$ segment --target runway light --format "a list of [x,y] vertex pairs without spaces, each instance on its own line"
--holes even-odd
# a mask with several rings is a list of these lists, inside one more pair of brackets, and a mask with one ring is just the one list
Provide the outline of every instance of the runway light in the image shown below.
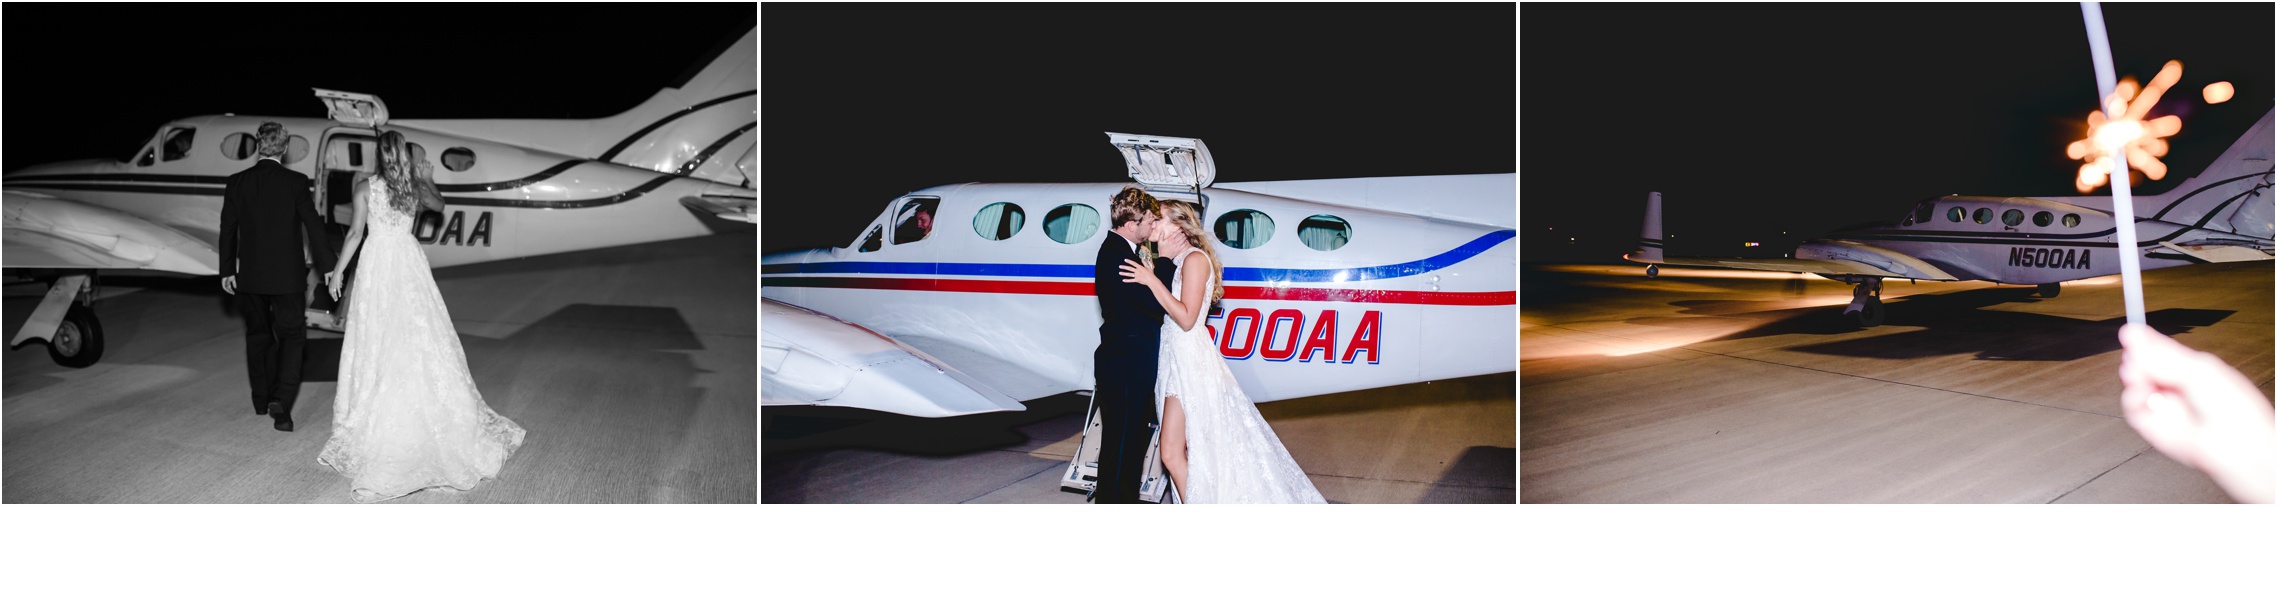
[[[2083,162],[2079,175],[2075,179],[2075,189],[2084,194],[2107,183],[2112,167],[2111,157],[2120,156],[2151,180],[2163,179],[2167,167],[2157,159],[2168,151],[2169,146],[2162,138],[2180,132],[2181,118],[2172,115],[2146,121],[2142,119],[2168,88],[2178,81],[2182,71],[2182,63],[2170,59],[2147,86],[2139,86],[2130,79],[2118,82],[2101,110],[2090,112],[2087,118],[2088,136],[2066,146],[2066,156]],[[2208,94],[2211,100],[2213,87],[2209,85]]]
[[2232,85],[2224,80],[2207,85],[2203,90],[2205,100],[2210,104],[2219,104],[2230,100],[2234,94],[2234,89]]
[[1757,247],[1761,244],[1758,242],[1744,242],[1745,247]]

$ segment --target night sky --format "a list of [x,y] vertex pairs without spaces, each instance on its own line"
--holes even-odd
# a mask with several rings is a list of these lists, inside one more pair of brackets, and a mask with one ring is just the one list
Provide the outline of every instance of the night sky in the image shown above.
[[[1615,263],[1634,246],[1647,192],[1662,191],[1671,254],[1714,256],[1789,253],[1795,241],[1861,222],[1896,219],[1915,203],[1938,195],[2081,196],[2071,184],[2079,164],[2063,155],[2065,145],[2082,137],[2096,94],[2092,60],[2079,4],[2037,4],[1865,4],[1665,5],[1525,4],[1521,9],[1520,110],[1522,260]],[[2183,130],[2169,139],[2167,178],[2137,185],[2136,194],[2159,193],[2199,171],[2272,107],[2273,4],[2102,4],[2118,75],[2146,83],[2169,58],[2185,64],[2181,79],[2151,114],[2183,117]],[[2218,106],[2205,103],[2201,87],[2222,79],[2236,85],[2237,98]],[[1760,249],[1741,249],[1743,239],[1764,242]]]
[[762,6],[762,248],[768,251],[846,244],[895,197],[916,189],[965,182],[1125,182],[1126,170],[1105,131],[1201,138],[1215,156],[1219,182],[1385,176],[1505,173],[1516,171],[1516,6],[1508,4],[1413,5],[1275,4],[1239,11],[1208,5],[897,5],[890,11],[867,5],[772,4]]
[[10,170],[48,161],[127,157],[169,120],[211,114],[323,117],[312,87],[375,94],[386,102],[394,119],[506,118],[553,119],[606,117],[631,108],[660,90],[715,47],[756,26],[756,7],[750,4],[620,5],[573,3],[515,4],[477,19],[450,4],[381,7],[348,4],[164,5],[81,5],[12,3],[5,5],[5,167]]

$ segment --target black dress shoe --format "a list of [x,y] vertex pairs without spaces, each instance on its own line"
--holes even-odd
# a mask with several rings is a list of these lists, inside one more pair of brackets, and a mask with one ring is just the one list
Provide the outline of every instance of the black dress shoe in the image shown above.
[[288,412],[280,402],[271,402],[269,410],[269,414],[274,420],[274,428],[279,431],[290,432],[294,430],[294,424]]
[[268,409],[270,405],[274,404],[274,402],[266,403],[256,402],[254,405],[257,415],[266,415],[270,413]]

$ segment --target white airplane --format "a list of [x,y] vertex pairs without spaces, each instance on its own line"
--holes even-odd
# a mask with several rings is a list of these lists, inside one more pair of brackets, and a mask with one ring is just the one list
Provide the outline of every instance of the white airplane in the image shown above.
[[[78,368],[94,364],[105,350],[100,324],[93,312],[98,271],[147,270],[195,275],[218,275],[217,244],[224,180],[254,163],[252,134],[262,122],[281,122],[292,135],[285,165],[312,177],[315,203],[337,234],[352,220],[351,183],[375,169],[375,142],[381,129],[401,131],[422,156],[433,149],[434,178],[446,201],[445,213],[429,213],[414,230],[433,266],[442,267],[705,235],[712,231],[696,213],[755,222],[756,29],[687,77],[619,115],[591,120],[390,120],[385,103],[373,95],[315,89],[330,111],[327,118],[208,115],[169,121],[127,159],[76,160],[25,168],[5,174],[5,268],[10,274],[54,280],[45,299],[11,341],[11,347],[43,339],[57,363]],[[311,309],[311,326],[340,330],[329,313]],[[312,270],[311,293],[322,291]]]
[[[1020,401],[1090,389],[1100,315],[1093,289],[1094,256],[1110,225],[1109,198],[1128,183],[970,184],[931,187],[896,198],[846,246],[762,256],[761,404],[846,406],[927,418],[1024,409]],[[1223,305],[1206,322],[1244,392],[1260,402],[1515,370],[1515,174],[1498,174],[1215,183],[1215,164],[1201,140],[1107,133],[1136,181],[1161,198],[1201,202],[1225,268]],[[1088,485],[1077,470],[1095,455],[1096,437],[1087,437],[1062,486]]]
[[2112,200],[2107,196],[2017,197],[1944,196],[1921,202],[1899,221],[1845,229],[1803,243],[1787,258],[1683,258],[1663,256],[1660,194],[1649,193],[1639,250],[1623,258],[1647,265],[1647,276],[1657,276],[1658,265],[1729,268],[1812,273],[1854,285],[1854,299],[1842,312],[1861,326],[1878,326],[1885,318],[1879,296],[1883,279],[1988,281],[2003,284],[2036,284],[2042,297],[2057,297],[2062,282],[2118,274],[2120,254],[2138,254],[2143,271],[2185,264],[2272,260],[2272,136],[2270,112],[2266,114],[2203,172],[2163,194],[2133,197],[2137,243],[2117,243]]

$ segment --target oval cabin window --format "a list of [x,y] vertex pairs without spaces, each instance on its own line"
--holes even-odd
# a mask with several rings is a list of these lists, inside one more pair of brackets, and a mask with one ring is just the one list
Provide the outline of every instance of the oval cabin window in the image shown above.
[[974,217],[973,226],[977,234],[988,240],[1002,240],[1010,238],[1022,229],[1024,221],[1024,212],[1019,206],[1008,202],[998,202],[986,206]]
[[1299,223],[1299,238],[1310,248],[1321,251],[1332,251],[1342,247],[1348,242],[1351,234],[1350,224],[1340,218],[1330,215],[1314,215]]
[[224,157],[233,160],[244,160],[254,157],[256,140],[252,135],[245,133],[233,133],[224,137],[221,143],[221,151]]
[[1100,214],[1090,206],[1072,203],[1059,206],[1048,212],[1044,220],[1044,228],[1048,237],[1057,242],[1071,244],[1085,241],[1098,230]]
[[441,158],[443,166],[448,170],[455,172],[462,172],[471,168],[476,162],[475,152],[463,147],[453,147],[444,151]]
[[1214,224],[1214,231],[1217,238],[1228,246],[1239,249],[1253,249],[1263,245],[1270,240],[1274,229],[1274,222],[1270,217],[1261,212],[1253,210],[1236,210],[1221,216]]

